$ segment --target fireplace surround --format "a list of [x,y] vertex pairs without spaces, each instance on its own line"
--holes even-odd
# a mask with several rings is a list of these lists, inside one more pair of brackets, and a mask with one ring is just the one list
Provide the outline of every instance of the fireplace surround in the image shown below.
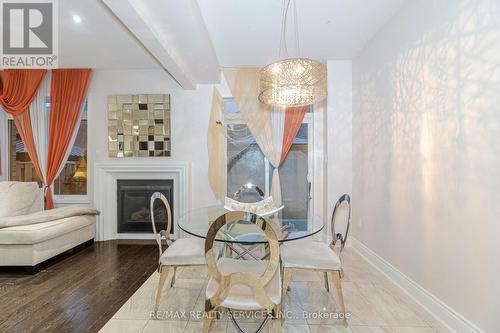
[[[181,214],[189,209],[190,201],[189,191],[190,185],[190,180],[188,176],[190,168],[189,163],[184,162],[152,161],[148,161],[148,163],[131,161],[126,163],[120,162],[96,163],[94,168],[93,205],[102,212],[98,217],[96,228],[96,241],[102,241],[116,239],[154,239],[153,233],[141,233],[137,232],[123,233],[119,233],[117,225],[118,220],[117,211],[117,180],[122,179],[150,179],[155,180],[168,179],[172,179],[174,184],[173,193],[173,202],[172,206],[173,214],[173,221],[177,221],[180,213]],[[174,238],[179,236],[179,228],[174,228]]]

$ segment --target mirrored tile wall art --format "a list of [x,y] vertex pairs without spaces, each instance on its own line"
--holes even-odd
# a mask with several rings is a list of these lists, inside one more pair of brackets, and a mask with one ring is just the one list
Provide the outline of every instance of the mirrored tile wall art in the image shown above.
[[170,109],[170,94],[142,94],[140,95],[112,95],[108,96],[108,149],[110,157],[147,157],[170,156],[171,152]]

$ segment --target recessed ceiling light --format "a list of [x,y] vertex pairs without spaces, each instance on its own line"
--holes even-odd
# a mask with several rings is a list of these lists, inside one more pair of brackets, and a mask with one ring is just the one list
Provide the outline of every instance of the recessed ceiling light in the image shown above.
[[74,22],[79,23],[81,23],[82,20],[80,16],[76,15],[73,15],[72,17]]

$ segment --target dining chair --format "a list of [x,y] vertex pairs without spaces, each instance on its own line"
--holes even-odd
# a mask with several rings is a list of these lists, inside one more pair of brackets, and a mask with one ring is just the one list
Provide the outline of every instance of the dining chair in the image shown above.
[[[205,251],[206,261],[210,278],[206,288],[205,313],[203,327],[203,332],[208,333],[213,320],[221,310],[227,309],[234,325],[239,332],[243,332],[238,324],[231,311],[235,310],[242,311],[263,311],[265,317],[256,332],[260,332],[270,318],[280,314],[281,292],[281,276],[279,266],[279,245],[276,235],[271,226],[267,221],[253,213],[238,211],[231,211],[220,216],[211,224],[205,240]],[[264,232],[269,247],[270,255],[268,260],[242,260],[226,257],[216,258],[214,251],[214,241],[218,232],[223,227],[230,226],[236,223],[253,224]]]
[[[181,238],[174,241],[170,238],[170,234],[172,226],[172,216],[169,202],[163,194],[159,192],[155,192],[151,197],[150,202],[150,212],[153,231],[159,247],[159,262],[158,271],[160,274],[158,289],[157,290],[154,311],[157,312],[159,307],[162,291],[171,267],[174,269],[170,286],[174,286],[177,267],[196,266],[200,266],[205,265],[204,246],[204,240],[200,238]],[[166,208],[167,216],[167,222],[166,229],[157,232],[155,222],[154,203],[157,198],[161,200]],[[164,240],[167,247],[163,250],[162,244]]]
[[[283,289],[282,294],[284,298],[292,277],[293,270],[309,270],[323,272],[325,280],[325,288],[329,293],[329,288],[328,277],[330,276],[336,288],[343,318],[344,325],[347,326],[347,321],[345,317],[345,307],[341,283],[343,276],[341,254],[344,248],[348,233],[350,224],[351,212],[351,200],[349,194],[343,194],[336,203],[333,211],[331,221],[332,241],[330,245],[320,241],[310,240],[303,240],[291,242],[286,242],[280,247],[283,272]],[[342,208],[347,208],[346,219],[344,225],[339,226],[338,216]],[[340,241],[340,248],[338,256],[334,249],[337,241]]]

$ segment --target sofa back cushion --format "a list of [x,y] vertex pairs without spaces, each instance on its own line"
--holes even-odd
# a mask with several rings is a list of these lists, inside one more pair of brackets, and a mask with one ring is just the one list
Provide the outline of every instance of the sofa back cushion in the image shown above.
[[0,182],[0,217],[5,217],[25,215],[28,214],[43,210],[43,191],[36,182]]

